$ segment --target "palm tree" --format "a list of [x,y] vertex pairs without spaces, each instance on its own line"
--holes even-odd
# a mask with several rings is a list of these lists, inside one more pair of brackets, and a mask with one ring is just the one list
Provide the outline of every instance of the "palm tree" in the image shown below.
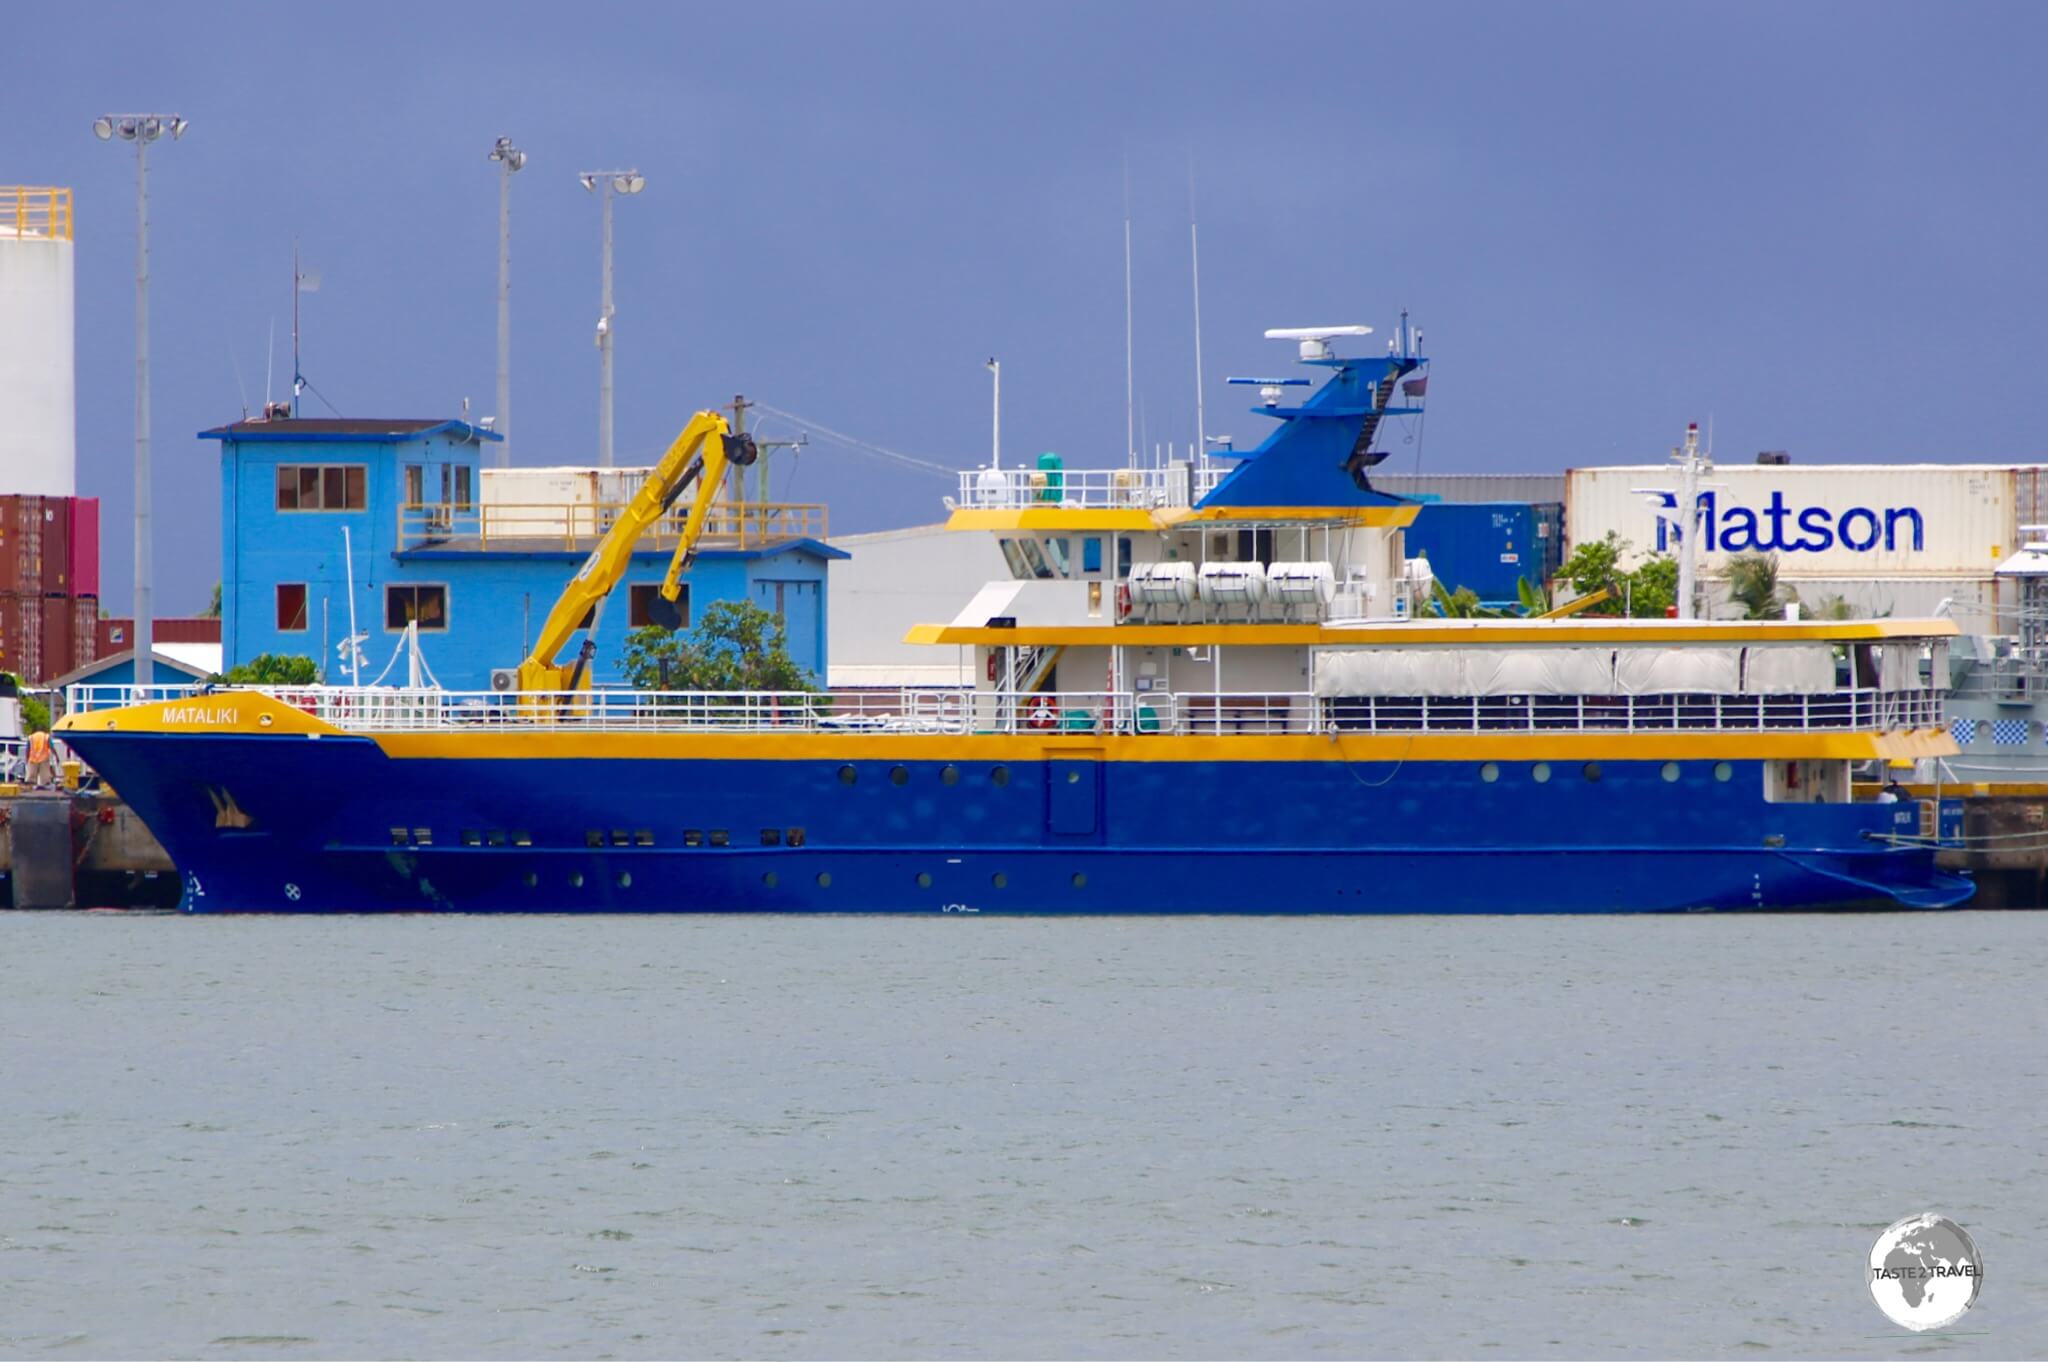
[[1445,618],[1500,618],[1500,612],[1483,605],[1475,591],[1462,586],[1453,591],[1447,590],[1440,580],[1432,579],[1431,587],[1435,612]]
[[1732,557],[1727,561],[1726,576],[1730,600],[1744,609],[1743,618],[1753,621],[1781,616],[1786,604],[1797,599],[1796,592],[1780,586],[1777,560],[1774,554],[1747,554]]

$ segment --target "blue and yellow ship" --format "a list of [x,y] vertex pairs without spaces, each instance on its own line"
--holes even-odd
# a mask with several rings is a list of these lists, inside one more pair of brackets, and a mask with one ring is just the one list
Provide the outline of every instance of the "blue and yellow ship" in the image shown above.
[[[983,469],[964,475],[951,528],[998,537],[1012,576],[967,592],[957,617],[918,628],[914,641],[974,651],[974,686],[861,695],[633,693],[589,688],[588,648],[559,661],[642,532],[695,484],[694,524],[725,467],[751,452],[714,413],[699,414],[558,603],[532,655],[491,693],[365,688],[221,689],[73,711],[61,733],[133,806],[181,867],[187,911],[793,911],[967,913],[1507,913],[1953,906],[1972,888],[1934,867],[1932,809],[1912,800],[1855,798],[1851,768],[1954,752],[1941,718],[1947,621],[1448,620],[1417,613],[1426,585],[1401,543],[1416,506],[1372,489],[1380,430],[1424,400],[1426,367],[1405,324],[1385,357],[1341,358],[1333,343],[1364,328],[1283,333],[1324,380],[1294,406],[1299,380],[1256,380],[1272,435],[1228,466]],[[662,591],[673,600],[693,542],[685,535]]]

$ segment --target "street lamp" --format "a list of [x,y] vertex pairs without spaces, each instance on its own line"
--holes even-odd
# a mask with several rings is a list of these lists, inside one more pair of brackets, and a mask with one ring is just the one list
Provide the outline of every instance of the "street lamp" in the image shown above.
[[506,137],[499,137],[487,157],[500,167],[497,393],[495,426],[501,438],[495,460],[500,468],[509,465],[511,427],[510,414],[510,191],[511,175],[523,167],[527,156]]
[[613,466],[613,417],[612,320],[615,314],[612,298],[612,199],[615,194],[631,195],[640,193],[646,185],[645,178],[636,170],[582,172],[578,177],[583,188],[600,196],[602,223],[602,292],[601,311],[595,338],[601,361],[601,378],[599,428],[599,465],[605,468]]
[[152,685],[153,615],[152,584],[153,545],[151,515],[149,343],[147,149],[167,132],[175,140],[181,138],[189,124],[176,114],[118,114],[102,116],[93,122],[94,133],[102,142],[118,138],[135,144],[138,224],[136,280],[136,369],[133,653],[135,686],[146,687]]

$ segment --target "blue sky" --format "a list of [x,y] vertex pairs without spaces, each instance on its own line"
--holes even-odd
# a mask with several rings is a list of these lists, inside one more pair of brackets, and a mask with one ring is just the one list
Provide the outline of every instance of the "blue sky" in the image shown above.
[[[1800,461],[2007,461],[2048,457],[2036,396],[2044,323],[2047,6],[1989,4],[1127,5],[358,5],[19,6],[0,104],[0,182],[69,184],[77,189],[80,490],[105,497],[109,606],[126,606],[132,497],[132,157],[90,135],[101,111],[178,110],[192,132],[152,157],[159,610],[200,608],[219,572],[216,447],[190,436],[261,402],[272,322],[279,392],[288,384],[292,240],[324,281],[305,301],[305,373],[344,415],[487,414],[495,383],[496,180],[485,151],[507,133],[531,156],[515,183],[514,426],[521,464],[595,461],[598,210],[573,177],[582,168],[637,165],[649,187],[617,210],[619,461],[649,460],[691,412],[744,393],[865,440],[951,465],[986,457],[989,354],[1003,358],[1006,452],[1060,451],[1076,464],[1119,462],[1124,447],[1123,164],[1128,156],[1135,251],[1137,382],[1152,440],[1193,440],[1194,386],[1188,242],[1190,162],[1201,229],[1208,428],[1253,444],[1265,425],[1221,379],[1285,363],[1266,326],[1358,321],[1386,330],[1411,307],[1435,364],[1422,470],[1531,471],[1661,457],[1691,419],[1712,420],[1724,460],[1782,447]],[[831,503],[835,531],[936,520],[948,482],[818,440],[775,473],[776,494]]]

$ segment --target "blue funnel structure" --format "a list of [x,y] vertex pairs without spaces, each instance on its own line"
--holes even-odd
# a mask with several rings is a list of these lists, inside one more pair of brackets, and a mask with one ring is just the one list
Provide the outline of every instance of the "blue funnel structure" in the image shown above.
[[1197,508],[1342,508],[1402,504],[1402,499],[1372,490],[1366,471],[1384,460],[1388,452],[1372,448],[1387,417],[1421,414],[1427,386],[1426,359],[1414,352],[1420,333],[1411,329],[1404,312],[1397,337],[1386,356],[1371,358],[1338,357],[1329,345],[1333,337],[1369,334],[1366,327],[1333,327],[1267,331],[1268,338],[1300,341],[1301,363],[1333,370],[1329,380],[1298,406],[1281,405],[1284,390],[1309,386],[1309,379],[1230,378],[1229,383],[1258,386],[1265,403],[1252,410],[1282,423],[1256,449],[1234,456],[1244,461],[1201,500]]

